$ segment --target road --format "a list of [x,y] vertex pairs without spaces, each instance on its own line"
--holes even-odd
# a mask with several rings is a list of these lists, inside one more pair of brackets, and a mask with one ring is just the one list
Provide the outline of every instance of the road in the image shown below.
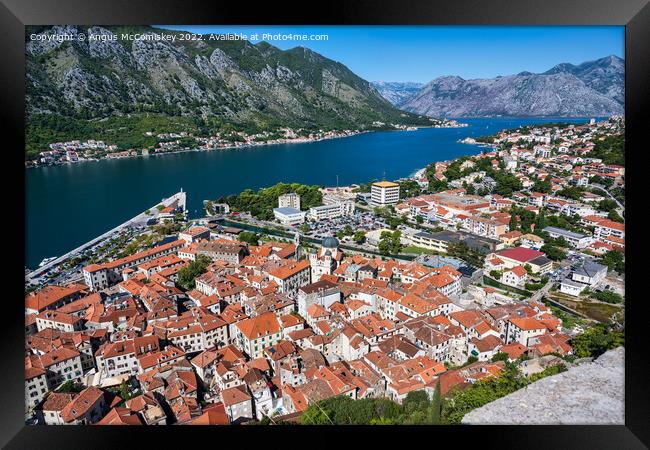
[[533,294],[528,301],[535,301],[540,302],[542,297],[546,295],[551,288],[553,286],[554,282],[553,280],[549,280],[546,284],[545,286],[544,286]]
[[610,198],[615,201],[618,206],[617,212],[622,216],[624,216],[625,208],[623,204],[617,199],[613,196],[612,196],[610,192],[605,189],[604,186],[597,184],[592,184],[589,186],[597,189],[603,192]]

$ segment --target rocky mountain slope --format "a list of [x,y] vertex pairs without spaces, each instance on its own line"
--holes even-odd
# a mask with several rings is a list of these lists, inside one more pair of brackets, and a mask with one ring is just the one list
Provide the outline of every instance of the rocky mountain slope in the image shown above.
[[624,61],[614,55],[594,61],[586,62],[577,66],[570,64],[560,64],[541,74],[525,72],[514,75],[485,79],[466,80],[457,76],[446,76],[437,78],[426,84],[417,93],[397,104],[402,109],[415,113],[440,117],[480,117],[500,115],[523,116],[602,116],[623,113],[624,89]]
[[625,348],[619,347],[605,353],[593,361],[572,367],[568,371],[536,381],[522,389],[476,409],[465,415],[462,420],[462,424],[480,425],[622,425],[625,421]]
[[386,99],[394,105],[399,105],[418,92],[425,83],[409,82],[395,82],[375,81],[370,84]]
[[560,64],[545,72],[545,74],[568,73],[574,75],[582,81],[589,87],[623,105],[624,101],[624,60],[614,55],[613,55],[593,61],[588,61],[576,66],[568,63]]
[[[71,131],[83,131],[88,121],[127,116],[136,123],[143,117],[155,117],[158,124],[164,129],[165,118],[187,118],[208,132],[231,126],[253,131],[289,126],[310,129],[329,129],[364,128],[376,121],[399,123],[425,123],[429,121],[398,110],[381,96],[368,82],[357,76],[345,66],[303,47],[283,51],[264,42],[255,45],[243,40],[162,41],[116,39],[121,33],[172,34],[176,32],[145,27],[66,27],[30,28],[26,30],[28,146],[46,145],[49,138],[75,135]],[[103,35],[104,40],[75,39],[63,42],[29,40],[27,36],[33,33],[63,33],[75,36]]]

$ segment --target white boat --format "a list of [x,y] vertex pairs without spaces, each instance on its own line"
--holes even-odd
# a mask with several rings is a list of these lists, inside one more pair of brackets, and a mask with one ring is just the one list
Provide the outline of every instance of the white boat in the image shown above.
[[46,258],[41,261],[38,267],[40,268],[54,260],[58,258],[56,256],[54,257]]

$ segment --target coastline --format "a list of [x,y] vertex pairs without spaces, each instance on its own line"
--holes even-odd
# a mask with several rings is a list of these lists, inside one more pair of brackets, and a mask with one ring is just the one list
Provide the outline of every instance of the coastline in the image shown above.
[[289,144],[306,144],[335,139],[352,137],[358,135],[369,133],[384,132],[405,132],[416,131],[422,128],[463,128],[469,125],[461,123],[456,126],[437,126],[433,125],[423,126],[417,126],[405,128],[366,130],[360,131],[356,130],[339,135],[327,136],[316,138],[306,138],[290,139],[280,142],[262,142],[256,143],[252,142],[239,145],[234,144],[221,147],[217,147],[207,148],[198,146],[194,148],[159,152],[153,152],[145,155],[140,152],[139,154],[117,157],[85,158],[80,160],[60,162],[53,164],[48,164],[26,165],[24,169],[36,169],[46,167],[52,167],[92,162],[98,162],[110,160],[117,160],[137,158],[153,157],[184,153],[216,151],[269,146]]
[[[35,169],[45,167],[50,167],[92,162],[98,162],[110,160],[116,160],[162,156],[166,155],[195,152],[202,152],[226,150],[287,144],[310,143],[331,139],[349,137],[360,134],[371,132],[370,130],[365,130],[339,136],[332,136],[317,138],[295,139],[291,139],[284,142],[273,142],[247,143],[239,145],[228,145],[221,147],[217,147],[207,148],[198,146],[194,148],[169,151],[155,152],[144,154],[140,153],[133,155],[114,157],[107,156],[102,158],[86,158],[75,161],[66,161],[53,164],[43,164],[26,166],[25,169]],[[399,132],[404,130],[395,130]]]

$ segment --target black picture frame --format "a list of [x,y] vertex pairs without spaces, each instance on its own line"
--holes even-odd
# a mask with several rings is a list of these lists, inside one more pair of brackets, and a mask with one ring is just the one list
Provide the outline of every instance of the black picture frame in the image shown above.
[[[323,444],[341,446],[344,441],[328,438],[343,432],[348,438],[377,439],[385,445],[416,444],[413,432],[425,438],[421,445],[476,445],[505,448],[646,448],[650,441],[647,348],[647,300],[644,294],[645,244],[643,236],[644,170],[649,167],[644,137],[650,85],[650,7],[647,0],[548,0],[541,2],[530,0],[507,1],[503,0],[407,1],[364,0],[320,3],[303,2],[261,3],[158,0],[154,1],[102,0],[3,0],[0,9],[2,58],[0,89],[4,92],[0,116],[5,127],[4,173],[18,173],[17,177],[5,177],[4,211],[11,213],[4,219],[16,228],[5,235],[7,248],[21,245],[16,237],[24,234],[24,197],[17,194],[16,183],[24,182],[24,160],[20,148],[24,148],[24,114],[25,82],[24,25],[63,24],[133,25],[142,24],[325,24],[536,25],[624,25],[626,29],[626,157],[633,161],[627,164],[626,185],[634,205],[626,213],[628,271],[626,275],[626,401],[625,426],[497,426],[419,427],[362,427],[358,428],[262,427],[193,427],[100,427],[29,427],[24,425],[24,336],[21,273],[17,263],[8,261],[4,283],[11,288],[3,300],[4,324],[0,330],[3,361],[1,367],[0,443],[9,448],[97,448],[125,446],[139,433],[156,446],[175,438],[187,446],[200,445],[199,435],[212,445],[233,445],[221,439],[233,440],[236,445],[247,446],[247,440],[253,438],[285,446]],[[22,254],[6,250],[6,256]]]

